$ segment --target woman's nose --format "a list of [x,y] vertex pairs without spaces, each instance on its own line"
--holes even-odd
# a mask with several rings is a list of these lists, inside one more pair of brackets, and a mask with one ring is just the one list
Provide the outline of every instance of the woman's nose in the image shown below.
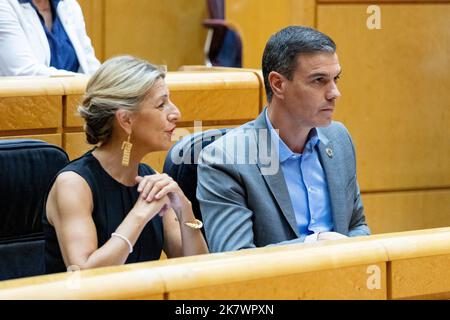
[[179,110],[175,104],[171,103],[171,106],[168,117],[169,119],[169,121],[177,121],[181,118],[181,114]]

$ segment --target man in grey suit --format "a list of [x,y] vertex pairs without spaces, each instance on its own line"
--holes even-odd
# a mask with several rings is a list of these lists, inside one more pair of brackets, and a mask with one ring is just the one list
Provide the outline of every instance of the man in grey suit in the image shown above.
[[341,72],[335,44],[329,37],[319,31],[306,27],[292,26],[281,30],[270,38],[264,50],[262,66],[268,105],[257,119],[231,131],[205,148],[199,156],[197,193],[210,251],[217,252],[291,243],[339,239],[346,237],[369,235],[370,231],[366,223],[356,176],[355,152],[351,138],[346,128],[340,123],[332,121],[336,99],[341,95],[336,85]]

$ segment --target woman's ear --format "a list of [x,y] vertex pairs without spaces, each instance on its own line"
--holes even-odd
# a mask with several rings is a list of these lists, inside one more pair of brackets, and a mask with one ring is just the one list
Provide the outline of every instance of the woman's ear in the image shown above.
[[284,76],[277,72],[273,71],[269,72],[268,80],[272,90],[273,95],[280,99],[284,99],[285,84],[286,79],[287,80]]
[[132,128],[132,118],[130,112],[122,109],[120,109],[115,113],[115,117],[117,122],[128,135],[131,134]]

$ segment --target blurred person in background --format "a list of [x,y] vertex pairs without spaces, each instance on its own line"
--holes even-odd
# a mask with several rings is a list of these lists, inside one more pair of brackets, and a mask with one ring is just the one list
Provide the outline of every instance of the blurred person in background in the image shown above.
[[0,76],[44,76],[71,75],[78,73],[91,74],[101,65],[96,57],[91,41],[86,32],[84,18],[80,7],[76,0],[0,0]]

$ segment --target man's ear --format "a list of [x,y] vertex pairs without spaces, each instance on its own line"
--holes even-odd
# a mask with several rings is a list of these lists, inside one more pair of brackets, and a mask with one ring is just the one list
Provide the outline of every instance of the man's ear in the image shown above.
[[131,134],[132,128],[132,117],[130,112],[122,109],[120,109],[115,113],[115,117],[117,122],[128,135]]
[[286,82],[287,80],[284,76],[277,72],[273,71],[269,72],[268,80],[272,90],[273,96],[275,96],[280,99],[284,99],[285,87]]

